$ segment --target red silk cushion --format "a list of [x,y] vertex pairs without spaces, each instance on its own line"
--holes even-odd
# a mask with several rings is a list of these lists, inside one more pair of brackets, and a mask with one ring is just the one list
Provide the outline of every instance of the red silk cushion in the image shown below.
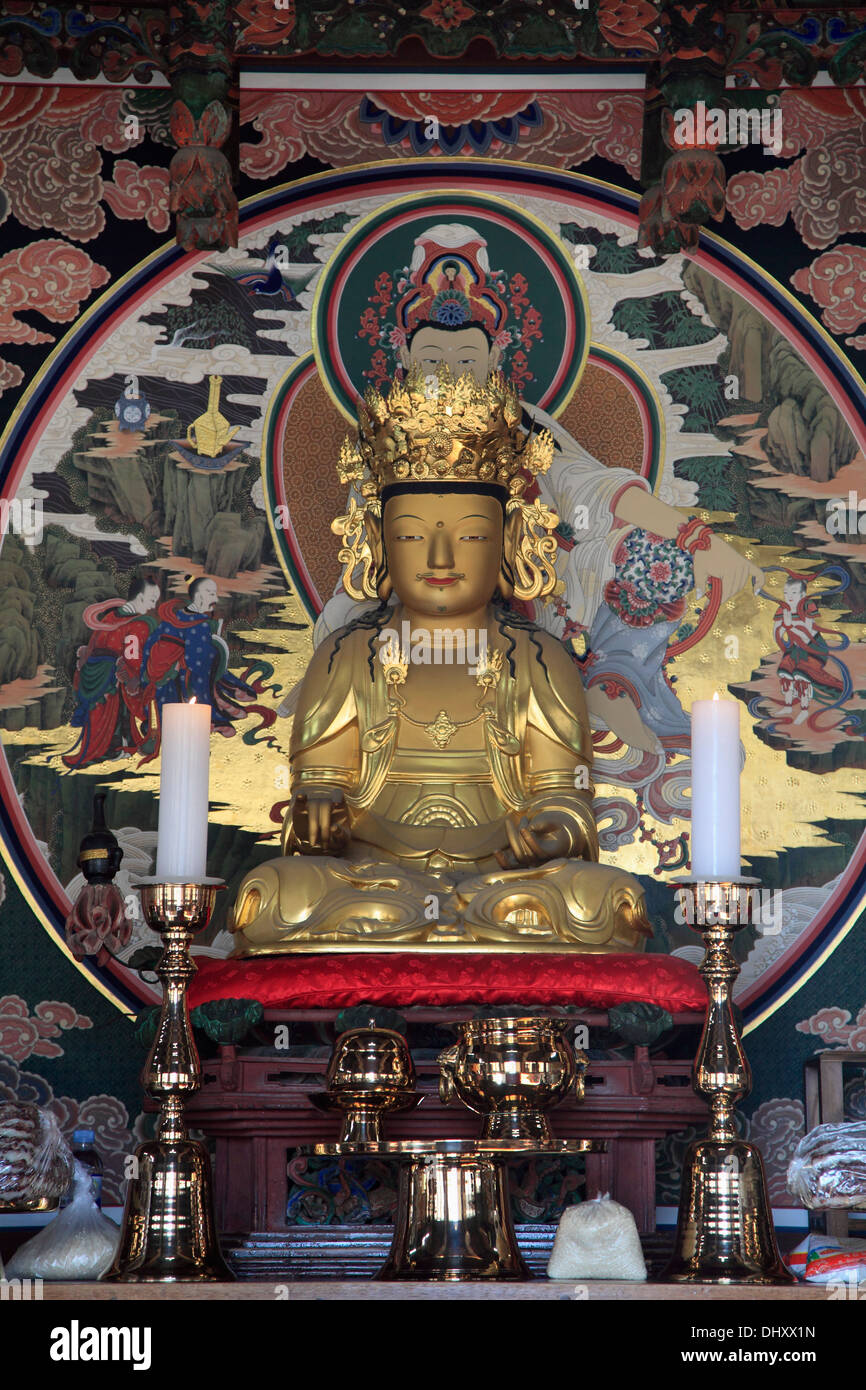
[[670,1012],[704,1011],[707,992],[695,965],[682,959],[662,954],[532,954],[324,953],[320,954],[221,960],[197,957],[198,972],[189,986],[190,1007],[223,998],[255,998],[266,1008],[344,1008],[363,1002],[395,1007],[494,1004],[584,1005],[605,1008],[628,1002],[654,1002]]

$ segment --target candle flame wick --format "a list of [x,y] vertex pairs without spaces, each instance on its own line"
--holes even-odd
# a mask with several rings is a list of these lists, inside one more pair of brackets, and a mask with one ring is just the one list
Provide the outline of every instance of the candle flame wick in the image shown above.
[[[195,705],[197,697],[194,696],[188,703],[191,705]],[[714,698],[718,698],[717,694]]]
[[717,702],[718,700],[719,702],[719,696],[718,692],[715,692],[713,696],[713,700]]

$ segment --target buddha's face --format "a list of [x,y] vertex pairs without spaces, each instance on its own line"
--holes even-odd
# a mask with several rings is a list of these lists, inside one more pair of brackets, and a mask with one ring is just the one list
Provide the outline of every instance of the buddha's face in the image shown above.
[[503,512],[496,497],[460,492],[435,493],[408,493],[389,498],[384,508],[383,531],[389,576],[398,599],[414,612],[439,617],[469,613],[489,603],[497,586],[503,551]]
[[401,360],[405,369],[415,365],[425,373],[435,372],[439,364],[446,363],[456,377],[469,371],[482,386],[491,372],[498,368],[501,354],[499,348],[491,346],[486,334],[481,328],[468,328],[456,331],[446,331],[431,325],[424,325],[413,335],[409,349],[402,349]]

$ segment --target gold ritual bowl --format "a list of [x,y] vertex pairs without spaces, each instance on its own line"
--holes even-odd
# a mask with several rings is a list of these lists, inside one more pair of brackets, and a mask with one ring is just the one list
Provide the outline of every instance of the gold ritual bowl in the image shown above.
[[482,1140],[532,1139],[543,1145],[554,1142],[545,1111],[560,1102],[574,1084],[577,1098],[583,1100],[585,1053],[578,1053],[580,1066],[565,1035],[570,1021],[539,1017],[517,1017],[469,1021],[458,1025],[460,1042],[440,1054],[440,1100],[447,1105],[456,1096],[470,1109],[483,1116]]
[[340,1141],[346,1143],[376,1143],[381,1141],[381,1117],[385,1112],[409,1108],[420,1100],[415,1090],[415,1071],[406,1039],[399,1033],[391,1030],[369,1027],[348,1031],[338,1038],[327,1071],[327,1095],[313,1099],[321,1108],[341,1111],[344,1117]]

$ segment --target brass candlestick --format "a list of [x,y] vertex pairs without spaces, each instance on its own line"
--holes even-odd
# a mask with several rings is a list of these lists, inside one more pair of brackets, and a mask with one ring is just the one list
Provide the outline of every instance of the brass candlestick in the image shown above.
[[751,897],[747,890],[758,880],[743,878],[730,881],[680,880],[676,885],[685,900],[687,923],[703,935],[706,953],[700,971],[708,986],[709,995],[703,1033],[694,1065],[693,1082],[696,1091],[707,1098],[712,1110],[708,1137],[690,1143],[685,1158],[674,1253],[661,1278],[662,1282],[773,1285],[796,1282],[779,1256],[766,1189],[766,1180],[760,1149],[737,1136],[734,1108],[751,1090],[751,1074],[732,1010],[732,987],[740,968],[732,952],[733,934],[751,920]]
[[163,937],[164,951],[156,971],[163,984],[162,1009],[157,1032],[142,1078],[146,1092],[161,1103],[156,1139],[140,1146],[136,1151],[137,1171],[129,1181],[118,1254],[104,1279],[116,1282],[230,1281],[234,1278],[220,1254],[214,1226],[210,1161],[204,1145],[188,1137],[184,1116],[184,1100],[200,1088],[200,1063],[189,1020],[187,986],[196,969],[188,951],[191,938],[206,929],[212,914],[216,894],[224,885],[221,880],[211,879],[195,883],[168,883],[146,880],[140,882],[142,910],[149,926]]

